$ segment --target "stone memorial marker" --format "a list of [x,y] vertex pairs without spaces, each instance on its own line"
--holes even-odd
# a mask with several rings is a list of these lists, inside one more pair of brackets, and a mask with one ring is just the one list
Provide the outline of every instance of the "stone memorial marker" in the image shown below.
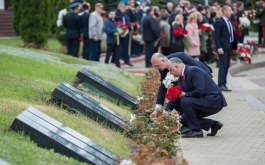
[[0,160],[0,165],[11,165],[9,163],[1,159]]
[[112,97],[119,102],[122,102],[123,104],[132,106],[133,109],[136,109],[139,103],[139,101],[134,97],[128,93],[121,89],[109,82],[103,79],[103,78],[96,74],[84,68],[78,72],[77,77],[84,82],[88,83],[92,85],[100,90],[105,93]]
[[30,106],[29,108],[16,117],[10,128],[18,132],[23,132],[28,135],[29,135],[31,140],[37,143],[39,146],[50,149],[56,150],[54,151],[73,158],[86,163],[100,165],[110,165],[117,164],[117,160],[119,160],[119,156],[115,154],[101,146],[97,144],[88,138],[52,118]]
[[53,91],[52,96],[61,101],[68,106],[77,110],[86,116],[96,121],[102,122],[107,125],[115,128],[122,131],[126,128],[130,128],[130,124],[125,119],[125,118],[115,112],[92,98],[86,95],[81,91],[68,84],[64,82],[64,83],[61,84]]

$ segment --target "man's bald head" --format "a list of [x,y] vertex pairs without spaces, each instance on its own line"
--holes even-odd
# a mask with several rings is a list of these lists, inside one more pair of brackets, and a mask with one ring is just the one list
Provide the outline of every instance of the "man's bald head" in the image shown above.
[[160,53],[154,53],[151,59],[151,62],[154,68],[156,68],[162,71],[162,70],[166,69],[166,66],[168,61],[167,57]]

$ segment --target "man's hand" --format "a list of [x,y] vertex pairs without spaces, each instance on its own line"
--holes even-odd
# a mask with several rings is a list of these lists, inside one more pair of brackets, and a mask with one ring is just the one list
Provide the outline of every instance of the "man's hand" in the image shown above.
[[123,33],[123,30],[122,30],[118,28],[117,30],[120,35]]
[[157,117],[158,113],[158,110],[154,110],[150,115],[151,118],[153,118]]
[[218,49],[218,54],[222,55],[223,53],[224,55],[224,52],[222,48],[220,49]]
[[186,93],[182,91],[181,96],[180,94],[179,98],[185,97]]

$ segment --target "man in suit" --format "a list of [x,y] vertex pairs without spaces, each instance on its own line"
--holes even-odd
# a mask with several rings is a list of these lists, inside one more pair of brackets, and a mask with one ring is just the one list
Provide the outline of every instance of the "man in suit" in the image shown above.
[[[177,52],[179,53],[174,53],[167,56],[162,55],[164,54],[158,53],[153,54],[151,61],[153,66],[153,67],[158,69],[160,73],[160,80],[161,82],[158,93],[157,98],[155,109],[151,116],[156,116],[159,110],[161,109],[163,104],[164,104],[165,99],[165,95],[167,91],[167,89],[163,83],[162,81],[163,81],[168,73],[167,64],[169,59],[177,57],[178,58],[182,60],[184,64],[192,66],[196,66],[204,70],[208,73],[211,78],[212,76],[212,71],[210,67],[205,64],[201,62],[196,60],[190,56],[182,52]],[[174,107],[171,106],[176,106],[169,103],[166,109],[167,110],[174,108]]]
[[160,26],[158,22],[154,17],[154,12],[152,8],[148,8],[146,12],[147,15],[143,17],[142,24],[142,29],[143,39],[145,43],[145,47],[146,51],[145,56],[145,61],[146,67],[152,67],[151,60],[152,55],[156,52],[157,52],[157,45],[155,45],[160,35]]
[[84,45],[83,46],[83,53],[82,55],[84,59],[89,60],[89,33],[88,35],[89,29],[88,30],[89,24],[89,17],[90,13],[89,15],[90,4],[88,3],[84,3],[82,7],[83,11],[81,17],[81,24],[82,28],[81,29],[84,41],[83,40]]
[[67,47],[67,54],[76,57],[78,57],[79,48],[80,40],[79,42],[80,35],[81,31],[80,33],[81,25],[80,16],[78,15],[80,2],[78,1],[74,1],[70,3],[69,7],[71,8],[71,12],[70,12],[63,17],[63,24],[66,28],[67,33],[66,31]]
[[225,99],[219,87],[215,83],[209,74],[204,70],[198,67],[194,66],[185,65],[179,58],[171,58],[168,63],[167,67],[170,73],[175,76],[179,77],[178,82],[182,92],[180,96],[180,105],[182,113],[181,123],[185,126],[192,130],[182,135],[182,137],[190,138],[191,137],[203,137],[202,129],[206,130],[208,131],[211,127],[211,133],[207,136],[215,136],[218,131],[222,128],[223,124],[217,121],[210,119],[204,118],[217,113],[223,109],[227,104]]
[[[130,19],[128,15],[126,13],[126,7],[125,3],[120,2],[116,11],[116,17],[115,19],[118,23],[118,21],[121,21],[123,25],[127,26],[129,30],[131,30]],[[124,61],[124,63],[130,66],[133,66],[133,64],[131,64],[128,50],[129,48],[129,33],[125,36],[121,36],[120,39],[120,46],[121,50],[120,53],[121,53],[120,57],[122,57]]]
[[216,21],[214,25],[215,29],[214,37],[215,39],[216,47],[218,51],[219,57],[219,65],[218,80],[218,84],[219,88],[223,91],[231,91],[231,90],[227,88],[226,83],[227,85],[227,78],[228,70],[230,65],[231,51],[237,49],[237,42],[234,33],[232,24],[229,19],[231,18],[232,10],[230,6],[225,6],[222,8],[223,16]]

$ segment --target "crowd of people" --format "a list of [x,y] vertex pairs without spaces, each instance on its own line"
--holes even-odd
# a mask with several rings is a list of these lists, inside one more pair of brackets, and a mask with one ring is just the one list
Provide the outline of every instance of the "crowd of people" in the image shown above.
[[[165,8],[157,6],[151,6],[151,1],[142,1],[130,0],[122,1],[118,4],[117,9],[106,12],[102,3],[96,3],[94,12],[90,12],[91,5],[84,0],[75,0],[70,3],[71,11],[64,15],[63,20],[63,25],[67,30],[67,54],[77,57],[79,52],[80,36],[84,44],[82,54],[84,59],[96,61],[99,61],[101,52],[101,40],[106,32],[106,44],[107,46],[105,63],[113,62],[120,68],[120,59],[124,60],[125,64],[133,66],[130,61],[130,57],[137,56],[145,54],[145,63],[146,67],[152,67],[150,60],[153,53],[158,51],[165,55],[178,52],[184,52],[196,59],[207,63],[214,60],[214,53],[216,46],[214,36],[215,31],[214,27],[216,22],[223,14],[221,5],[216,1],[212,2],[212,6],[194,5],[188,1],[184,0],[177,4],[168,1]],[[232,27],[231,27],[235,34],[235,38],[239,43],[244,43],[244,36],[248,34],[248,28],[241,28],[239,18],[244,16],[244,3],[240,1],[233,2],[226,0],[225,5],[231,7],[232,11],[230,20]],[[265,1],[258,1],[257,6],[256,13],[259,20],[259,44],[262,44],[262,38],[265,38]]]
[[[215,136],[222,127],[223,123],[205,117],[218,113],[228,105],[222,93],[231,91],[227,86],[227,76],[231,58],[232,51],[237,49],[238,43],[244,43],[244,38],[248,33],[248,28],[242,28],[241,17],[254,17],[258,19],[259,35],[259,44],[262,44],[262,35],[265,42],[265,0],[258,1],[256,12],[251,12],[246,15],[243,2],[239,1],[232,3],[231,0],[225,0],[225,4],[221,6],[217,1],[212,2],[212,6],[192,5],[189,1],[183,0],[178,4],[167,3],[165,8],[161,8],[157,6],[151,6],[151,1],[136,1],[132,0],[126,1],[124,0],[118,4],[117,9],[109,11],[107,19],[103,19],[101,15],[105,13],[104,6],[100,3],[96,3],[95,7],[95,11],[89,14],[89,3],[83,2],[81,6],[79,1],[73,1],[70,5],[71,11],[63,17],[63,24],[67,30],[67,54],[78,57],[79,41],[81,35],[84,43],[83,58],[90,60],[99,61],[100,53],[100,46],[104,30],[106,34],[107,52],[105,63],[113,62],[120,68],[120,60],[124,60],[125,64],[132,66],[130,62],[130,56],[145,54],[145,67],[154,67],[160,71],[161,81],[157,96],[157,100],[155,110],[151,113],[151,117],[157,116],[162,107],[165,102],[165,97],[169,100],[163,112],[165,114],[174,109],[178,110],[181,115],[181,122],[183,126],[181,130],[182,137],[203,137],[202,129],[207,131],[211,129],[211,133],[207,136]],[[211,68],[207,65],[214,57],[214,50],[218,56],[219,61],[218,84],[213,81]],[[168,76],[179,77],[172,85],[172,81],[168,87],[165,83]]]

